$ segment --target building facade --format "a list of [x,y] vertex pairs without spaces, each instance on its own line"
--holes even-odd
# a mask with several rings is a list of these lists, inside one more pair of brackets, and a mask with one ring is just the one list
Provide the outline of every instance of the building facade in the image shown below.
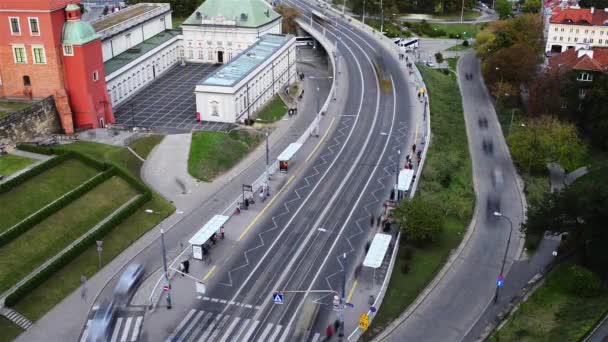
[[554,53],[559,53],[569,49],[573,49],[577,50],[582,48],[597,47],[608,47],[608,9],[582,8],[575,7],[565,8],[563,9],[558,7],[553,9],[548,28],[546,47],[545,51],[550,51]]
[[254,118],[256,113],[275,95],[296,80],[296,55],[295,36],[285,35],[265,34],[253,46],[246,50],[222,67],[198,83],[195,90],[197,114],[203,121],[224,122],[234,123]]

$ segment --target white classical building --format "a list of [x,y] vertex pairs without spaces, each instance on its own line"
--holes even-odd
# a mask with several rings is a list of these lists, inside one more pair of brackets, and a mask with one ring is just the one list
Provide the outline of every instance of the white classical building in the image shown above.
[[556,7],[552,11],[547,34],[547,39],[545,51],[550,51],[555,53],[559,53],[569,49],[573,49],[578,50],[582,48],[587,49],[594,47],[608,47],[608,9],[582,8],[576,7],[564,8]]
[[207,0],[188,18],[182,23],[184,52],[186,60],[192,62],[217,63],[226,63],[256,42],[258,38],[268,33],[275,34],[281,34],[281,16],[273,10],[265,0]]
[[253,118],[256,112],[262,108],[269,100],[286,86],[295,81],[296,73],[296,55],[295,36],[289,35],[267,34],[260,37],[255,44],[234,58],[222,67],[198,83],[195,89],[197,113],[203,121],[226,122],[241,122],[247,118]]

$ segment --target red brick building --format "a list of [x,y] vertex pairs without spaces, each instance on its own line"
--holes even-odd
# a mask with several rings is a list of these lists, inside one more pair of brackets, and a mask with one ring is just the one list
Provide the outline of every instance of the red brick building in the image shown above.
[[0,5],[0,97],[19,98],[42,98],[53,95],[59,111],[63,128],[66,133],[72,133],[74,128],[96,128],[115,121],[106,88],[100,38],[90,24],[80,20],[80,8],[77,4],[80,0],[1,0]]

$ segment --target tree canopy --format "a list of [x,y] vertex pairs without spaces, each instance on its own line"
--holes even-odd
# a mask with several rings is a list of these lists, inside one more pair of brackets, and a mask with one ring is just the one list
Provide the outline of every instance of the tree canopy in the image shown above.
[[443,215],[439,208],[427,201],[415,196],[414,200],[401,202],[394,212],[395,218],[401,230],[404,234],[406,239],[415,244],[422,245],[438,241],[441,235],[443,223]]
[[504,19],[509,18],[512,14],[512,7],[511,3],[507,0],[497,0],[495,6],[495,10],[498,15],[500,19]]

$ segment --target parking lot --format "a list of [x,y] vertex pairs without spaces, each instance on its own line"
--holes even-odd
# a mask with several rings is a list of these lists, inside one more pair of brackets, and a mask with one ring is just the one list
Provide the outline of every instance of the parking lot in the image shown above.
[[194,92],[196,83],[217,69],[219,66],[208,64],[186,64],[185,66],[177,65],[168,71],[147,87],[113,110],[118,125],[152,128],[165,132],[175,132],[196,130],[213,131],[226,131],[233,127],[232,123],[196,122],[196,108]]

